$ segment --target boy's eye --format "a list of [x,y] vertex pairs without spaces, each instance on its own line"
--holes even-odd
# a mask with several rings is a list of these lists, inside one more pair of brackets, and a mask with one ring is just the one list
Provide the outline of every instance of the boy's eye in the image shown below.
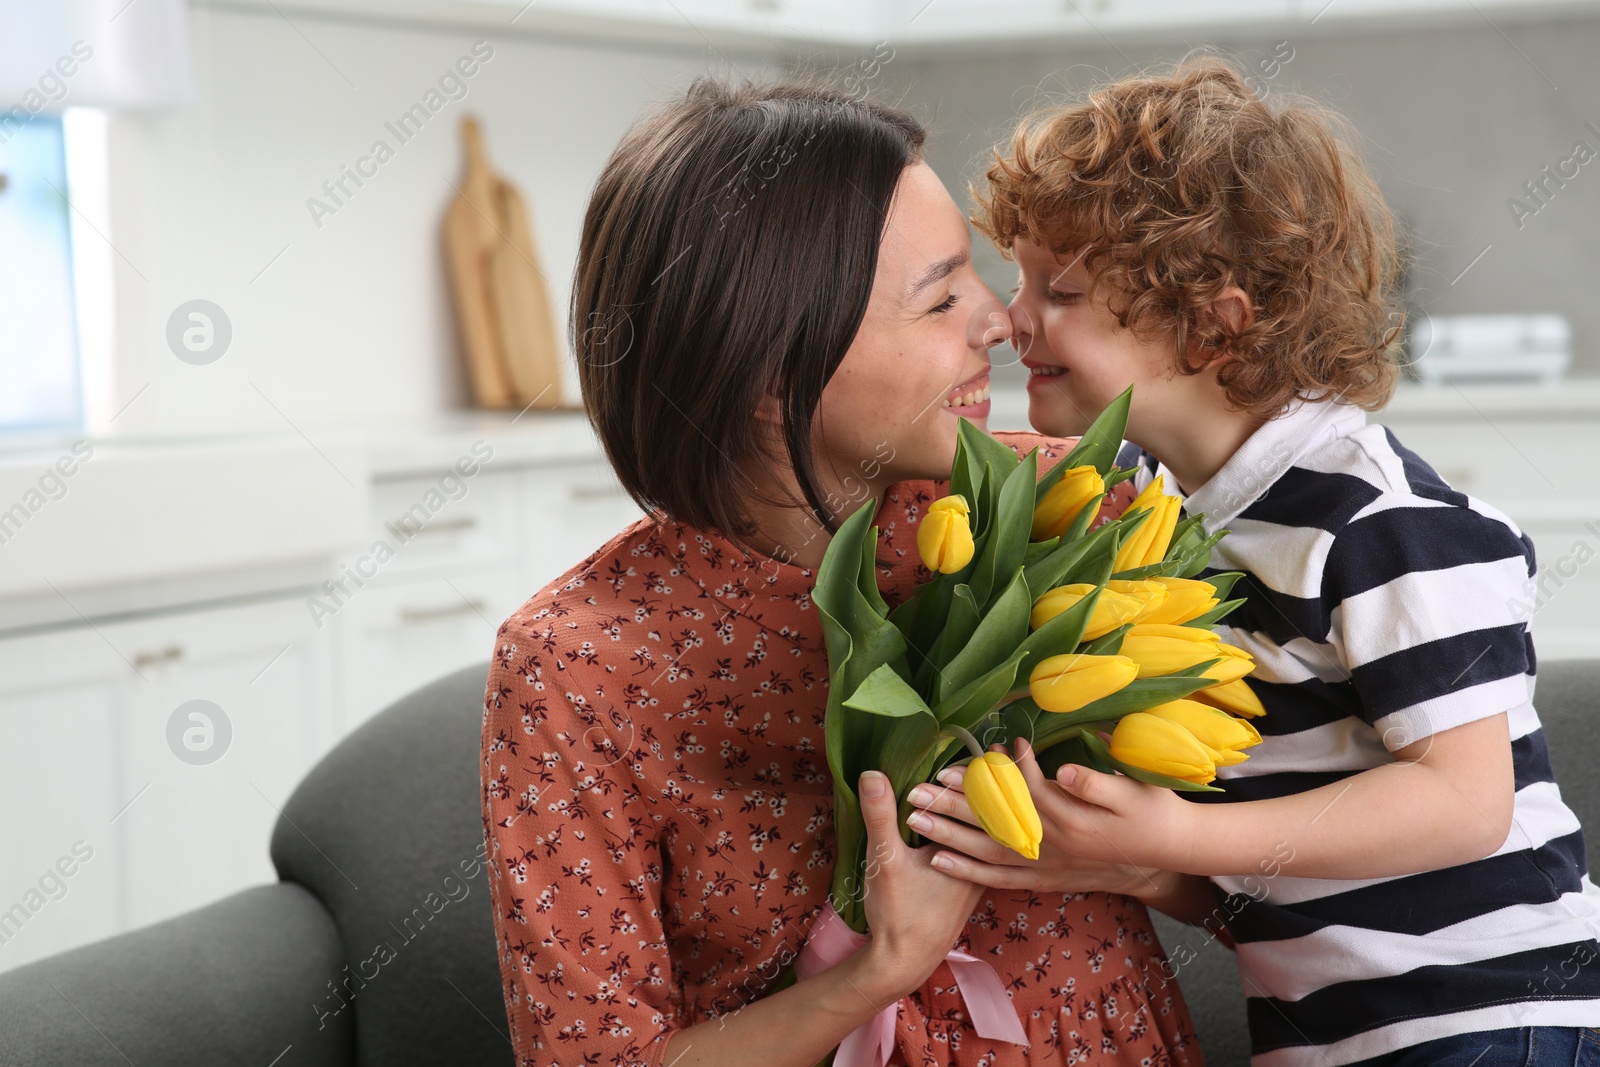
[[952,294],[943,301],[929,310],[929,314],[942,314],[948,311],[958,303],[959,299],[957,294]]
[[1065,292],[1052,289],[1048,291],[1047,295],[1049,300],[1055,304],[1069,304],[1077,300],[1082,294],[1069,292]]

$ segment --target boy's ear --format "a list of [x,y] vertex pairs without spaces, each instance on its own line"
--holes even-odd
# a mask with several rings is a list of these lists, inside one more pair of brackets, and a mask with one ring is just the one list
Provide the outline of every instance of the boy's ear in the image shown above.
[[[1223,322],[1229,333],[1237,334],[1248,328],[1254,321],[1253,306],[1248,296],[1239,286],[1228,286],[1201,313],[1203,318]],[[1193,343],[1188,354],[1191,365],[1197,367],[1210,363],[1223,363],[1234,358],[1233,353],[1219,347]]]

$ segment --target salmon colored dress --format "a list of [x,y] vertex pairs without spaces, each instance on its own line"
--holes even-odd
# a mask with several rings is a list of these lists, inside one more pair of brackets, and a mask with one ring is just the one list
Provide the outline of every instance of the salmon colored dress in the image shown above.
[[[483,803],[496,938],[512,1039],[520,1067],[663,1063],[669,1034],[734,1010],[766,993],[795,955],[828,896],[833,860],[832,793],[822,729],[829,679],[822,625],[810,599],[814,571],[749,552],[719,535],[644,516],[533,596],[500,627],[488,681],[482,735]],[[892,1064],[1008,1067],[1039,1064],[1201,1065],[1190,1017],[1142,904],[1124,895],[989,890],[955,946],[990,963],[1009,992],[1031,1044],[984,1040],[973,1030],[947,962],[901,1003]],[[897,482],[879,515],[879,559],[902,561],[879,571],[882,594],[892,607],[929,575],[915,551],[916,523],[948,482]],[[1071,442],[1024,433],[996,434],[1021,455],[1038,443],[1043,471]]]

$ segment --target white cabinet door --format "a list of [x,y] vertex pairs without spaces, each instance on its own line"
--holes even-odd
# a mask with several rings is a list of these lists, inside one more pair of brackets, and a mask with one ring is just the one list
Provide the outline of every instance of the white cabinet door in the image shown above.
[[513,566],[459,572],[395,582],[362,590],[341,614],[343,650],[341,666],[343,694],[343,728],[347,733],[396,699],[450,671],[473,664],[488,666],[498,625],[528,596],[521,568]]
[[0,640],[0,753],[6,762],[0,782],[0,968],[6,970],[71,947],[113,935],[122,928],[115,819],[130,795],[121,779],[116,758],[119,746],[117,676],[129,669],[89,628],[77,628],[46,634]]
[[[301,598],[287,598],[232,607],[181,612],[122,622],[100,622],[0,641],[0,742],[7,762],[0,788],[0,903],[20,929],[7,929],[0,918],[0,969],[185,912],[252,885],[276,881],[268,854],[270,835],[283,802],[332,739],[330,643],[317,635]],[[31,908],[39,885],[54,888],[51,869],[75,868],[55,898]]]
[[313,627],[302,599],[190,612],[102,626],[105,637],[139,667],[125,676],[119,726],[121,775],[130,798],[118,821],[125,875],[125,917],[129,927],[138,927],[185,912],[252,885],[277,881],[267,848],[283,803],[332,739],[330,645]]
[[470,479],[457,477],[452,470],[440,478],[407,478],[381,481],[374,486],[368,541],[361,554],[342,562],[363,580],[386,579],[409,574],[453,572],[465,566],[514,563],[520,550],[517,499],[520,483],[516,473],[482,472]]

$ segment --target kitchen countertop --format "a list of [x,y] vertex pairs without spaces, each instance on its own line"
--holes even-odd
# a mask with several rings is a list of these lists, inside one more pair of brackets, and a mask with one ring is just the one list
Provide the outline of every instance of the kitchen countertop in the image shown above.
[[[1572,378],[1553,385],[1514,383],[1487,383],[1426,385],[1408,381],[1398,386],[1387,407],[1368,415],[1372,421],[1383,423],[1394,421],[1440,421],[1470,417],[1579,421],[1600,420],[1600,376]],[[991,430],[1031,430],[1027,417],[1028,400],[1024,387],[995,388],[989,424]]]

